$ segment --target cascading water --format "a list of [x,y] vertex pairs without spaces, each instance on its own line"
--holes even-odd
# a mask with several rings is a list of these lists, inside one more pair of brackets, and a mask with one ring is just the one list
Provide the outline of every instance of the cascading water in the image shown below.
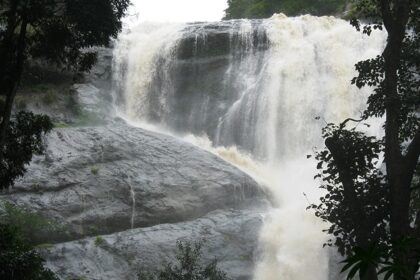
[[163,130],[182,136],[188,141],[219,155],[250,174],[269,188],[274,204],[273,210],[267,214],[260,238],[261,258],[255,269],[255,280],[281,280],[329,279],[328,252],[321,247],[326,238],[322,231],[325,226],[312,213],[305,210],[309,202],[316,202],[320,194],[313,179],[315,163],[305,158],[316,146],[322,147],[321,129],[325,122],[334,122],[357,115],[362,109],[369,90],[362,92],[349,84],[355,74],[354,65],[357,61],[376,56],[383,48],[385,36],[379,33],[368,37],[356,32],[347,22],[331,17],[319,17],[305,16],[290,18],[280,14],[266,20],[240,20],[210,23],[174,24],[143,24],[122,34],[117,42],[114,55],[115,106],[118,114],[134,122],[156,126]]

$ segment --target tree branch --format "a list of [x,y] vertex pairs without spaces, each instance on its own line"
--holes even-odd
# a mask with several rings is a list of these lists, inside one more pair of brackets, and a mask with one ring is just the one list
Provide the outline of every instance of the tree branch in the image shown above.
[[347,118],[347,119],[343,121],[340,125],[340,127],[344,127],[347,123],[347,122],[351,121],[359,123],[363,121],[363,119],[358,120],[351,118]]
[[[16,61],[11,70],[12,74],[13,80],[8,81],[8,86],[6,94],[6,103],[4,107],[4,112],[2,112],[2,120],[0,124],[0,151],[2,152],[4,146],[6,141],[7,135],[7,131],[9,124],[14,100],[21,78],[23,70],[23,66],[25,59],[26,38],[28,22],[26,14],[26,6],[25,8],[25,12],[23,16],[22,23],[20,27],[20,31],[18,41],[16,52]],[[0,154],[0,159],[2,158],[2,154]]]

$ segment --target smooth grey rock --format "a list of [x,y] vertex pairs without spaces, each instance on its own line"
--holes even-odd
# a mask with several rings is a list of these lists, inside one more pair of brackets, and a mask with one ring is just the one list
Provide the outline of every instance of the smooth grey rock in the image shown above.
[[73,86],[73,90],[77,93],[78,101],[79,103],[85,105],[83,106],[84,110],[91,112],[97,112],[98,110],[99,104],[101,103],[100,94],[99,96],[100,90],[93,85],[91,84],[76,84],[74,85]]
[[67,240],[90,235],[112,233],[139,227],[146,227],[164,223],[174,223],[198,218],[216,209],[247,208],[265,203],[264,195],[256,182],[244,173],[214,155],[171,137],[121,124],[111,126],[56,129],[48,136],[46,154],[33,160],[24,178],[17,182],[12,193],[2,195],[1,198],[35,211],[65,225],[68,232]]
[[258,234],[262,221],[261,215],[257,211],[241,210],[220,210],[209,213],[204,217],[193,221],[174,224],[164,224],[142,229],[136,229],[101,237],[101,242],[97,242],[95,238],[89,238],[77,241],[58,244],[48,249],[44,249],[48,266],[63,279],[77,279],[98,280],[137,279],[136,275],[140,269],[154,270],[161,267],[166,262],[174,262],[175,249],[177,241],[203,241],[203,262],[208,263],[215,258],[218,260],[218,267],[224,271],[233,279],[251,279],[254,261],[257,256],[257,246]]
[[109,113],[114,111],[113,110],[110,100],[109,92],[98,87],[91,83],[86,83],[82,84],[74,84],[72,88],[76,99],[78,104],[80,104],[81,112],[79,112],[79,120],[75,119],[76,123],[82,119],[87,123],[98,124],[102,124],[109,123],[112,118],[112,114]]

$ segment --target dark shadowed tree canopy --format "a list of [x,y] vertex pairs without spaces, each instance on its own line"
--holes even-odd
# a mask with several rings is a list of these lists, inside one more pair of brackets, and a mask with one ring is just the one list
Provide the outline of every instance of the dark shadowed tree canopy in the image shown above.
[[[0,146],[0,190],[12,185],[15,178],[23,174],[24,166],[32,159],[32,154],[41,152],[40,135],[51,129],[45,118],[20,114],[11,122],[13,105],[25,63],[29,60],[41,59],[51,64],[73,71],[88,71],[96,61],[95,46],[108,46],[112,37],[116,37],[122,26],[121,19],[124,15],[129,5],[130,0],[0,0],[0,99]],[[26,140],[25,144],[20,140]],[[23,148],[23,144],[28,146]]]
[[58,280],[58,278],[48,269],[44,267],[44,260],[26,241],[18,228],[5,224],[0,224],[0,279],[5,280]]
[[[0,38],[2,45],[2,54],[14,54],[17,59],[19,36],[26,28],[24,54],[26,58],[43,58],[68,68],[86,70],[92,65],[94,52],[87,49],[94,46],[108,46],[111,37],[115,37],[121,29],[121,18],[124,14],[129,4],[129,0],[0,0],[0,25],[4,27],[0,34]],[[10,59],[2,55],[2,59]]]
[[16,114],[16,115],[9,123],[6,141],[0,172],[0,186],[4,188],[11,186],[16,178],[22,176],[26,170],[25,165],[30,162],[33,154],[40,155],[44,150],[43,139],[43,135],[52,129],[52,124],[49,118],[44,115],[35,115],[32,113],[23,111]]

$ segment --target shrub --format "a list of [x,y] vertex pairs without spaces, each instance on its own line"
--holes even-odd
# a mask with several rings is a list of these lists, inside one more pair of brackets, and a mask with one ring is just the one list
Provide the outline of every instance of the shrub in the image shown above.
[[141,270],[138,274],[138,280],[192,280],[190,279],[198,280],[227,280],[229,279],[224,272],[217,268],[217,261],[215,260],[204,266],[201,259],[202,254],[201,250],[202,246],[202,242],[197,242],[193,244],[189,242],[182,243],[178,240],[177,245],[176,264],[167,263],[162,270],[152,272]]
[[19,229],[21,234],[29,244],[34,245],[40,244],[47,241],[50,237],[60,231],[60,228],[55,224],[46,218],[40,215],[26,210],[18,207],[8,202],[3,202],[5,203],[0,204],[0,225],[8,225],[15,228]]
[[28,244],[19,228],[5,224],[0,224],[0,279],[9,280],[58,280],[58,278],[48,269],[44,267],[44,259]]
[[53,126],[49,117],[45,115],[36,115],[31,112],[20,111],[13,116],[10,120],[7,129],[6,138],[4,142],[4,146],[0,155],[0,189],[2,190],[13,186],[16,179],[24,175],[27,166],[35,155],[42,155],[45,150],[43,139],[44,135],[48,133],[53,127]]
[[95,239],[95,243],[94,241],[95,246],[99,247],[105,244],[105,242],[106,242],[104,238],[100,236],[97,236]]
[[93,175],[97,175],[99,172],[99,168],[95,166],[91,167],[91,172]]

